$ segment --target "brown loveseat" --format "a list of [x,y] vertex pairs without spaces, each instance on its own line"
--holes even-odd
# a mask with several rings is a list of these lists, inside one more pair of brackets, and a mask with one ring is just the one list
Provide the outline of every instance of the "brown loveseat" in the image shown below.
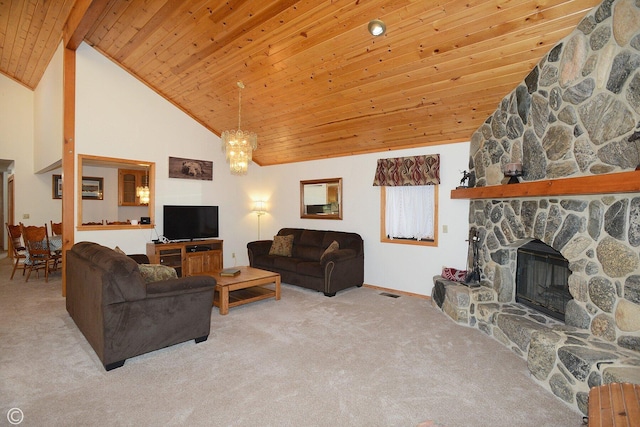
[[[283,282],[322,292],[327,296],[334,296],[337,292],[350,287],[363,285],[364,279],[364,261],[363,240],[359,234],[347,232],[311,230],[296,228],[283,228],[278,232],[277,236],[294,236],[290,254],[286,255],[279,255],[269,254],[274,240],[263,240],[251,242],[247,244],[250,266],[279,273]],[[335,241],[338,246],[337,250],[325,253],[327,249]]]
[[66,260],[67,284],[66,308],[71,317],[93,348],[107,371],[122,366],[128,358],[193,339],[197,343],[207,340],[209,333],[215,278],[208,276],[178,278],[146,283],[142,276],[134,259],[93,242],[79,242],[67,254]]

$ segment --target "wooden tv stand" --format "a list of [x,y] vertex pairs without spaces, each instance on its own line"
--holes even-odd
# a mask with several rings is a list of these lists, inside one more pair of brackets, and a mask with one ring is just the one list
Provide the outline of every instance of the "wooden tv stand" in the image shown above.
[[201,240],[167,243],[147,243],[146,249],[146,253],[151,263],[165,265],[175,268],[179,277],[214,273],[222,269],[223,261],[223,241],[216,239]]

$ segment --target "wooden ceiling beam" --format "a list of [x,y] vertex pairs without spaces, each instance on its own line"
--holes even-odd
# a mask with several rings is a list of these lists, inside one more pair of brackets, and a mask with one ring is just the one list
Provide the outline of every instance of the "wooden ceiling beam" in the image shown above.
[[63,31],[63,37],[65,48],[72,50],[76,50],[89,30],[94,24],[96,20],[109,5],[109,0],[76,0],[66,21]]

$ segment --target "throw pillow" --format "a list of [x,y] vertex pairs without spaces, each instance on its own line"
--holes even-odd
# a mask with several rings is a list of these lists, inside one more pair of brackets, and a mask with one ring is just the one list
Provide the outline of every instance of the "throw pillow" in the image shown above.
[[320,259],[321,262],[323,262],[326,256],[330,253],[335,251],[339,249],[339,244],[338,242],[334,240],[327,248],[322,255]]
[[467,270],[458,270],[454,268],[443,267],[441,276],[445,279],[458,282],[464,282],[467,274]]
[[114,249],[114,251],[120,254],[125,255],[127,254],[118,247],[120,246],[116,246]]
[[292,255],[292,251],[294,235],[287,235],[285,236],[274,236],[273,242],[269,251],[269,255],[278,255],[282,256],[291,257]]
[[177,278],[177,274],[175,269],[171,267],[157,264],[139,264],[138,268],[145,282],[148,283],[176,278]]

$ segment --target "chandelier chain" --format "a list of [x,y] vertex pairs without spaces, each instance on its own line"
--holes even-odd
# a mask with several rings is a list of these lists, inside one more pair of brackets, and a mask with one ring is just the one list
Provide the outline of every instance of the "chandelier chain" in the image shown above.
[[239,86],[238,90],[239,92],[239,98],[238,117],[238,130],[241,130],[241,107],[242,101],[241,97],[242,91],[242,87]]

